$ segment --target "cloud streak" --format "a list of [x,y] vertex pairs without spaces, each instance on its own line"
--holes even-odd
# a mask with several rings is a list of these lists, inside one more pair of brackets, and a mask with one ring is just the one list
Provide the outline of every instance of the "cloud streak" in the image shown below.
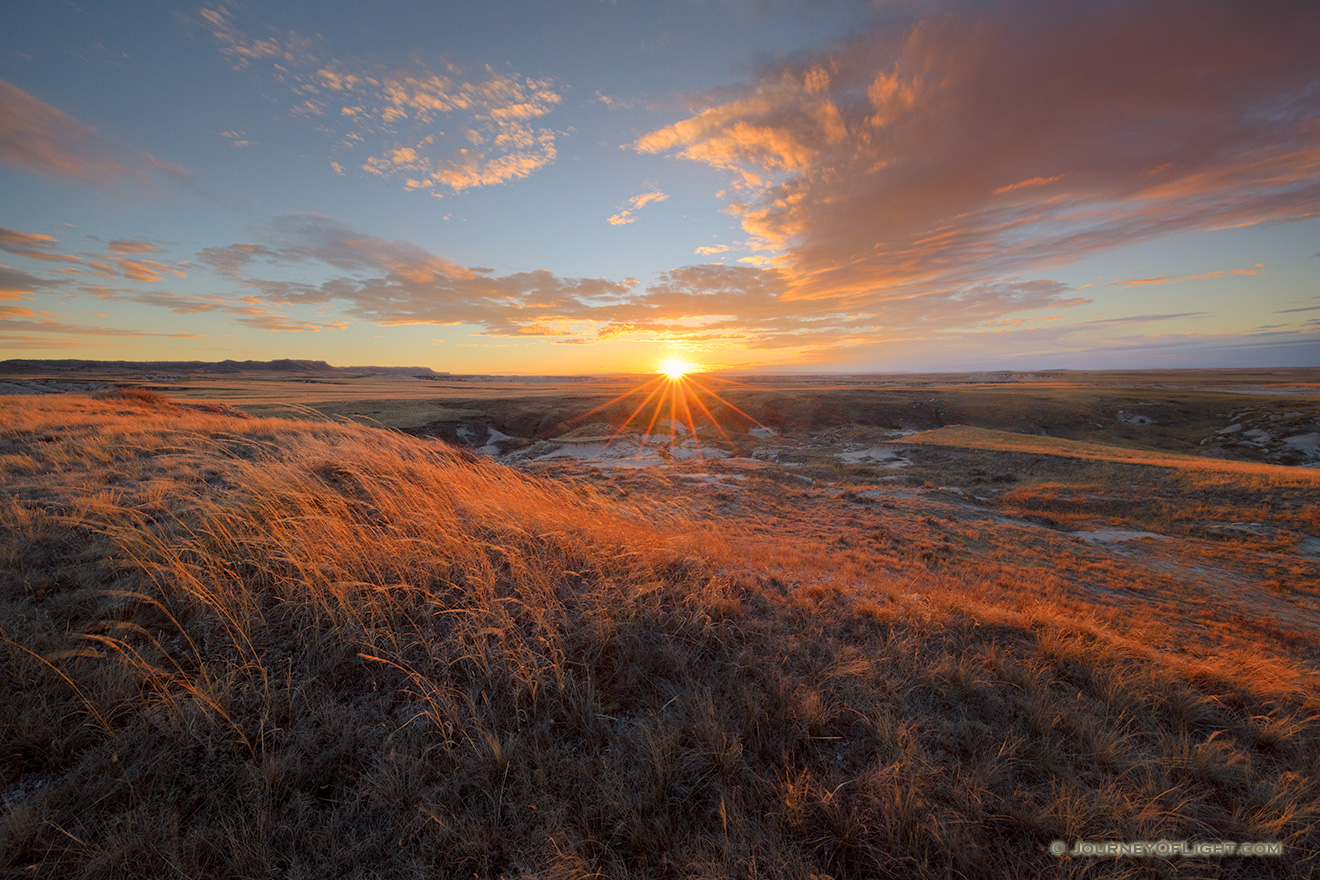
[[25,258],[53,262],[63,262],[78,261],[78,257],[56,253],[53,249],[58,242],[54,237],[42,234],[31,234],[0,228],[0,251]]
[[104,254],[87,253],[79,255],[61,253],[54,249],[58,243],[54,237],[42,234],[23,233],[0,228],[0,251],[37,261],[73,264],[60,272],[72,275],[84,274],[100,278],[123,278],[137,282],[156,283],[166,275],[185,279],[188,274],[178,268],[156,260],[138,259],[137,255],[157,253],[162,249],[148,242],[124,240],[115,240],[108,243]]
[[[238,324],[280,332],[344,330],[347,321],[316,321],[296,319],[251,295],[239,300],[213,295],[189,296],[163,290],[145,291],[85,283],[81,276],[155,284],[167,277],[186,279],[188,274],[175,266],[138,257],[161,252],[161,248],[149,242],[121,239],[108,242],[105,254],[59,254],[55,237],[0,228],[0,251],[45,263],[62,262],[74,264],[58,271],[60,278],[44,278],[0,265],[0,302],[28,299],[41,292],[84,294],[106,300],[137,303],[164,309],[179,315],[210,313],[229,315]],[[22,332],[14,339],[30,339],[30,334],[58,333],[76,336],[179,336],[194,338],[200,334],[161,334],[129,329],[100,328],[57,322],[49,312],[38,312],[26,306],[0,306],[1,332]],[[243,266],[254,259],[281,255],[268,248],[238,245],[227,248],[204,250],[198,257],[224,277],[239,278]]]
[[103,184],[130,173],[128,167],[112,155],[116,150],[94,130],[7,81],[0,80],[0,161],[47,177]]
[[203,338],[203,334],[187,333],[160,333],[131,328],[122,328],[70,323],[58,320],[52,312],[46,311],[39,312],[25,307],[0,307],[0,338],[20,338],[29,334],[64,334],[77,337],[117,337],[136,338],[159,337],[186,338]]
[[169,178],[198,191],[187,169],[146,153],[128,150],[103,137],[97,131],[5,80],[0,80],[0,161],[49,178],[93,183],[104,186],[121,179],[133,179],[144,183],[149,181],[153,173]]
[[314,37],[291,31],[284,35],[272,35],[264,39],[253,38],[236,26],[232,12],[226,4],[218,4],[214,7],[201,9],[199,14],[224,55],[235,69],[247,68],[252,61],[269,60],[286,64],[306,64],[315,63],[318,40]]
[[1263,264],[1258,264],[1248,269],[1220,270],[1192,275],[1137,278],[1111,282],[1109,286],[1133,287],[1183,283],[1189,281],[1214,279],[1229,276],[1256,276],[1263,268]]
[[237,323],[263,330],[279,332],[315,332],[341,330],[347,328],[348,322],[344,321],[323,322],[291,319],[290,315],[273,312],[254,297],[247,297],[238,302],[218,296],[186,296],[164,291],[151,291],[120,296],[116,298],[167,309],[175,314],[188,315],[207,313],[219,313],[234,316]]
[[47,288],[59,285],[58,281],[42,278],[4,266],[0,266],[0,301],[13,301],[27,298],[43,288]]

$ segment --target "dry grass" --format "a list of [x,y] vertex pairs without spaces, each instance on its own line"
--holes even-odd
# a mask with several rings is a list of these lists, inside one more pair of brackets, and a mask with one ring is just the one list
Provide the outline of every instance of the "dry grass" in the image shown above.
[[[848,877],[1223,876],[1302,876],[1317,869],[1320,751],[1313,662],[1271,647],[1264,665],[1166,652],[1083,604],[1018,576],[839,563],[823,546],[745,534],[719,519],[703,524],[666,511],[665,497],[613,500],[587,487],[526,476],[447,447],[355,425],[247,419],[134,395],[103,399],[15,398],[0,402],[1,529],[0,872],[14,877],[244,876]],[[1051,839],[1279,840],[1287,853],[1274,859],[1058,861],[1044,851]]]

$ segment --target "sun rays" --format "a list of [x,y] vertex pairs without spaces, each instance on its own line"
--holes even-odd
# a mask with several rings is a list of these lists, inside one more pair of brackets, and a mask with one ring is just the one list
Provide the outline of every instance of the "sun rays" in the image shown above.
[[727,444],[734,442],[707,400],[712,401],[752,424],[761,425],[759,421],[712,389],[711,383],[742,384],[712,375],[701,381],[695,377],[702,371],[701,365],[679,358],[671,358],[660,362],[656,375],[584,414],[579,420],[606,410],[623,401],[633,398],[641,399],[610,437],[611,444],[634,432],[638,432],[638,452],[653,446],[663,455],[675,453],[678,448],[690,449],[700,461],[707,457],[702,445],[700,428],[710,425]]

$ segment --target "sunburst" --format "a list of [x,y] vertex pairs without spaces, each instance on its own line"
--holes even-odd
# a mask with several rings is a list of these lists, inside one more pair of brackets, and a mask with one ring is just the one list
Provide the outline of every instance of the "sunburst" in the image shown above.
[[659,366],[659,372],[672,381],[677,381],[682,379],[689,373],[696,371],[697,366],[685,360],[676,358],[671,358],[661,362]]
[[706,381],[699,381],[695,376],[703,371],[700,365],[678,358],[671,358],[661,362],[654,377],[580,416],[578,421],[634,396],[640,397],[640,401],[610,439],[611,443],[623,436],[635,423],[639,428],[644,418],[647,422],[641,439],[639,451],[654,443],[665,444],[662,425],[660,439],[656,435],[656,428],[663,415],[668,425],[668,446],[672,448],[677,443],[679,430],[694,441],[698,458],[705,460],[697,427],[697,417],[701,416],[713,426],[726,442],[734,442],[703,398],[713,399],[757,426],[759,421],[710,388],[708,382],[718,381],[728,384],[743,384],[712,376]]

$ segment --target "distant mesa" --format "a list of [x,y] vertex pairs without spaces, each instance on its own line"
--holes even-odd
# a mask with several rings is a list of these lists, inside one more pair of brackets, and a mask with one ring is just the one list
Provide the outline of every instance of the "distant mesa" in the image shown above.
[[532,384],[585,383],[596,381],[598,377],[589,375],[542,375],[532,376],[485,374],[456,374],[419,366],[355,366],[337,367],[320,360],[278,359],[267,361],[244,360],[204,361],[114,361],[71,359],[11,359],[0,362],[0,376],[51,376],[75,374],[81,379],[92,377],[138,378],[151,380],[179,378],[186,375],[200,376],[268,374],[307,379],[323,378],[352,379],[376,376],[471,383],[516,382]]
[[448,372],[437,372],[427,367],[371,366],[334,367],[323,361],[289,359],[206,362],[200,361],[110,361],[67,359],[11,359],[0,362],[0,374],[18,375],[31,374],[75,373],[80,375],[129,374],[189,374],[228,375],[250,373],[273,373],[333,377],[361,377],[375,375],[435,379],[450,377]]

